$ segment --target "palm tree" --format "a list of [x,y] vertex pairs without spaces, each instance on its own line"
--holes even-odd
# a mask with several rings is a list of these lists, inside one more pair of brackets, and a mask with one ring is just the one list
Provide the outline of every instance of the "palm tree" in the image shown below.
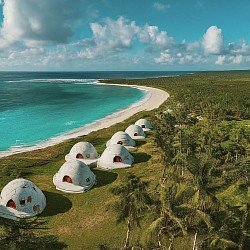
[[18,250],[31,249],[37,249],[35,248],[44,249],[52,249],[59,250],[66,249],[67,245],[59,241],[57,237],[53,235],[46,235],[42,236],[37,233],[37,229],[45,229],[46,222],[37,218],[23,219],[19,219],[18,221],[14,221],[2,218],[0,218],[0,226],[1,230],[0,239],[0,243],[1,249],[14,249]]
[[147,241],[154,245],[158,249],[162,249],[164,244],[162,241],[167,238],[169,244],[168,249],[172,249],[174,242],[174,238],[181,235],[184,236],[187,234],[186,218],[189,214],[190,209],[185,207],[185,205],[189,198],[191,197],[190,188],[183,183],[175,183],[172,181],[168,181],[165,187],[161,193],[160,202],[157,213],[155,213],[159,215],[151,224],[147,230]]
[[121,222],[127,220],[127,229],[126,238],[124,246],[124,250],[129,248],[129,242],[132,226],[137,225],[135,226],[140,226],[140,220],[145,210],[149,209],[149,205],[151,200],[147,192],[147,183],[140,180],[140,178],[130,173],[127,177],[124,183],[118,186],[111,189],[112,193],[120,196],[120,200],[115,204],[115,208],[118,213],[118,222]]
[[[192,164],[189,164],[187,168],[193,176],[193,196],[190,200],[190,204],[193,210],[193,215],[190,220],[193,220],[195,230],[194,241],[194,245],[193,249],[197,249],[197,240],[200,229],[204,229],[204,224],[206,228],[205,230],[207,235],[214,234],[214,230],[213,229],[214,225],[214,221],[212,220],[210,215],[215,212],[217,212],[221,209],[228,209],[222,205],[218,199],[214,194],[211,186],[213,178],[212,177],[212,172],[215,166],[216,166],[214,158],[210,158],[211,155],[209,153],[205,153],[197,156],[192,159]],[[221,244],[226,244],[226,240],[220,237],[218,238],[216,235],[211,238],[216,239],[221,239],[216,242]]]

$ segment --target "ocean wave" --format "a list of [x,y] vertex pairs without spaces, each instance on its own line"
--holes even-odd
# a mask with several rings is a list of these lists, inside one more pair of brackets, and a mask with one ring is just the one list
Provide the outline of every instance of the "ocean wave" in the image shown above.
[[76,121],[69,121],[65,123],[66,126],[70,126],[76,123]]
[[64,79],[58,78],[60,79],[33,79],[21,80],[17,80],[5,81],[8,83],[19,83],[23,82],[42,83],[61,83],[78,84],[91,84],[97,81],[99,79]]

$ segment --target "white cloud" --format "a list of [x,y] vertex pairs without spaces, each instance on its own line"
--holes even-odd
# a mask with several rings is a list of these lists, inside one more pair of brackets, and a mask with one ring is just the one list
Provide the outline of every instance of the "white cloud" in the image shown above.
[[82,50],[77,53],[77,55],[80,59],[81,58],[91,59],[96,57],[96,51],[94,51],[94,50],[90,48],[86,48]]
[[[195,41],[187,42],[184,38],[180,43],[168,34],[166,30],[160,30],[158,26],[146,24],[138,27],[135,22],[121,17],[115,20],[107,18],[100,22],[93,22],[89,24],[92,35],[71,43],[67,43],[73,34],[74,23],[79,14],[79,3],[83,4],[86,0],[76,1],[73,6],[71,0],[43,0],[38,2],[37,0],[5,0],[3,25],[0,29],[0,68],[7,67],[24,66],[29,69],[29,65],[36,67],[59,68],[64,66],[66,68],[70,65],[81,68],[82,65],[109,65],[112,69],[112,65],[118,68],[118,65],[127,65],[142,69],[146,65],[158,64],[179,65],[184,68],[187,65],[210,65],[214,64],[223,67],[230,65],[248,65],[250,61],[250,47],[244,39],[238,43],[232,42],[226,46],[223,45],[222,30],[212,25],[201,38],[199,41]],[[162,5],[158,2],[155,2],[155,9],[157,5],[159,10],[163,10],[168,5]],[[98,12],[92,12],[92,18],[97,18]]]
[[227,47],[225,48],[224,53],[224,54],[218,56],[216,61],[215,62],[216,65],[233,65],[231,64],[240,65],[245,65],[249,62],[250,54],[250,46],[245,42],[247,41],[243,40],[238,44],[234,43],[229,43]]
[[153,6],[156,10],[160,11],[164,11],[172,7],[171,6],[170,4],[163,4],[159,2],[154,2]]
[[241,41],[239,45],[235,43],[229,43],[228,48],[228,53],[231,54],[238,55],[236,54],[246,55],[244,56],[250,55],[250,47],[246,42],[244,39],[243,41]]
[[225,55],[219,55],[217,58],[216,62],[214,63],[218,65],[223,65],[225,63],[225,59],[226,59]]
[[199,49],[200,45],[200,43],[196,41],[197,42],[192,42],[187,44],[187,51],[195,51]]
[[90,26],[93,32],[93,38],[97,46],[103,49],[107,48],[113,50],[121,50],[124,48],[130,48],[132,45],[132,39],[137,28],[134,21],[133,21],[129,23],[128,22],[125,18],[121,17],[114,21],[110,19],[106,19],[106,25],[103,26],[98,23],[91,23]]
[[174,38],[168,36],[166,31],[159,31],[159,29],[157,26],[153,26],[145,25],[138,33],[138,35],[139,41],[145,44],[153,46],[154,49],[160,49],[158,50],[165,49],[171,46],[175,43]]
[[3,15],[4,17],[1,32],[3,38],[9,41],[22,41],[26,43],[35,41],[42,42],[65,43],[73,34],[72,28],[71,28],[69,23],[75,18],[79,17],[79,10],[80,10],[78,1],[73,3],[68,0],[44,0],[40,1],[34,0],[5,0],[3,7]]
[[193,65],[198,64],[202,64],[207,63],[207,58],[203,57],[202,55],[196,54],[186,54],[182,56],[178,61],[179,64],[195,64]]
[[219,54],[222,52],[223,46],[223,38],[221,32],[222,32],[221,29],[220,29],[215,26],[211,26],[211,27],[207,29],[207,30],[203,37],[203,46],[205,53],[210,54]]
[[241,64],[242,63],[244,59],[242,55],[235,55],[237,56],[233,56],[229,57],[229,61],[233,64]]
[[44,49],[42,48],[29,48],[31,49],[27,49],[20,51],[11,51],[8,56],[8,59],[11,60],[15,60],[19,58],[23,58],[21,59],[25,60],[29,59],[33,57],[37,58],[39,54],[40,55],[43,55],[44,53]]
[[[134,21],[130,22],[123,17],[121,17],[116,20],[112,20],[108,18],[105,21],[104,25],[97,23],[90,23],[90,27],[93,33],[92,39],[85,39],[82,43],[84,48],[78,53],[78,56],[84,58],[89,58],[87,59],[93,58],[107,54],[123,51],[123,50],[132,48],[133,44],[134,35],[137,33],[138,29]],[[86,41],[88,41],[88,45],[86,48]]]
[[135,64],[140,64],[142,62],[141,59],[142,58],[136,57],[134,58],[132,58],[132,63]]
[[109,55],[131,49],[133,46],[134,42],[139,42],[145,46],[146,50],[152,52],[166,50],[166,49],[174,47],[176,43],[173,37],[169,37],[166,31],[160,31],[157,26],[151,26],[147,24],[143,27],[140,27],[136,25],[135,21],[131,21],[127,20],[123,17],[119,17],[116,21],[109,18],[104,20],[104,24],[96,23],[91,23],[90,26],[93,34],[91,39],[85,39],[78,45],[82,47],[78,54],[79,57],[84,58],[91,59],[104,56]]
[[173,64],[175,60],[173,56],[171,54],[169,50],[164,50],[166,51],[161,52],[159,57],[154,58],[155,62],[159,64]]
[[189,51],[187,50],[188,44],[184,43],[185,46],[181,46],[184,44],[182,44],[179,46],[175,46],[174,48],[166,49],[168,50],[161,51],[159,56],[154,58],[154,61],[158,64],[173,64],[178,65],[176,64],[183,65],[189,65],[204,64],[208,62],[208,58],[205,56],[199,53],[199,50],[195,51]]

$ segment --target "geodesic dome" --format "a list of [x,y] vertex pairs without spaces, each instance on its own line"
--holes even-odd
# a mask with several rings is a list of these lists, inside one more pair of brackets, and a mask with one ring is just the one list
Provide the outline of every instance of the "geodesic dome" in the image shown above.
[[125,131],[126,133],[130,135],[131,138],[135,140],[138,139],[144,139],[146,136],[143,130],[140,126],[136,125],[130,125]]
[[92,144],[88,142],[78,142],[71,148],[70,153],[65,156],[65,159],[66,161],[77,160],[81,161],[87,165],[92,165],[96,164],[97,160],[98,160],[99,156],[96,150]]
[[134,162],[134,158],[124,146],[117,144],[112,144],[106,148],[100,158],[98,159],[97,166],[98,167],[106,169],[114,169],[131,167],[132,163]]
[[66,162],[62,165],[58,172],[54,175],[53,180],[53,182],[57,189],[64,192],[73,193],[80,193],[84,192],[88,190],[94,185],[96,184],[96,178],[94,174],[87,165],[80,161],[76,160],[71,160],[73,161]]
[[135,142],[128,134],[122,131],[117,131],[119,132],[116,132],[106,144],[106,146],[112,145],[115,144],[119,144],[127,148],[129,148],[134,147],[136,143]]
[[140,126],[143,130],[144,131],[148,131],[153,129],[153,127],[149,121],[145,119],[140,119],[134,124]]
[[32,182],[28,180],[22,178],[13,180],[6,185],[2,190],[0,200],[0,216],[6,218],[15,220],[17,218],[26,218],[35,216],[41,213],[45,209],[46,205],[46,200],[45,196],[41,190]]

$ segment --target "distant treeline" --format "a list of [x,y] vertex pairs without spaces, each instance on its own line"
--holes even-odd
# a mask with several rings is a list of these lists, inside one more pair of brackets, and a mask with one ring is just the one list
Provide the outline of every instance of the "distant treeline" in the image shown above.
[[195,114],[205,116],[210,119],[229,120],[236,119],[250,119],[250,100],[249,96],[250,90],[250,71],[231,71],[227,72],[211,72],[199,73],[174,77],[165,77],[153,79],[122,80],[112,80],[112,83],[122,83],[156,87],[167,90],[171,94],[174,96],[175,101],[185,104],[182,109],[182,112],[186,113],[195,112]]

